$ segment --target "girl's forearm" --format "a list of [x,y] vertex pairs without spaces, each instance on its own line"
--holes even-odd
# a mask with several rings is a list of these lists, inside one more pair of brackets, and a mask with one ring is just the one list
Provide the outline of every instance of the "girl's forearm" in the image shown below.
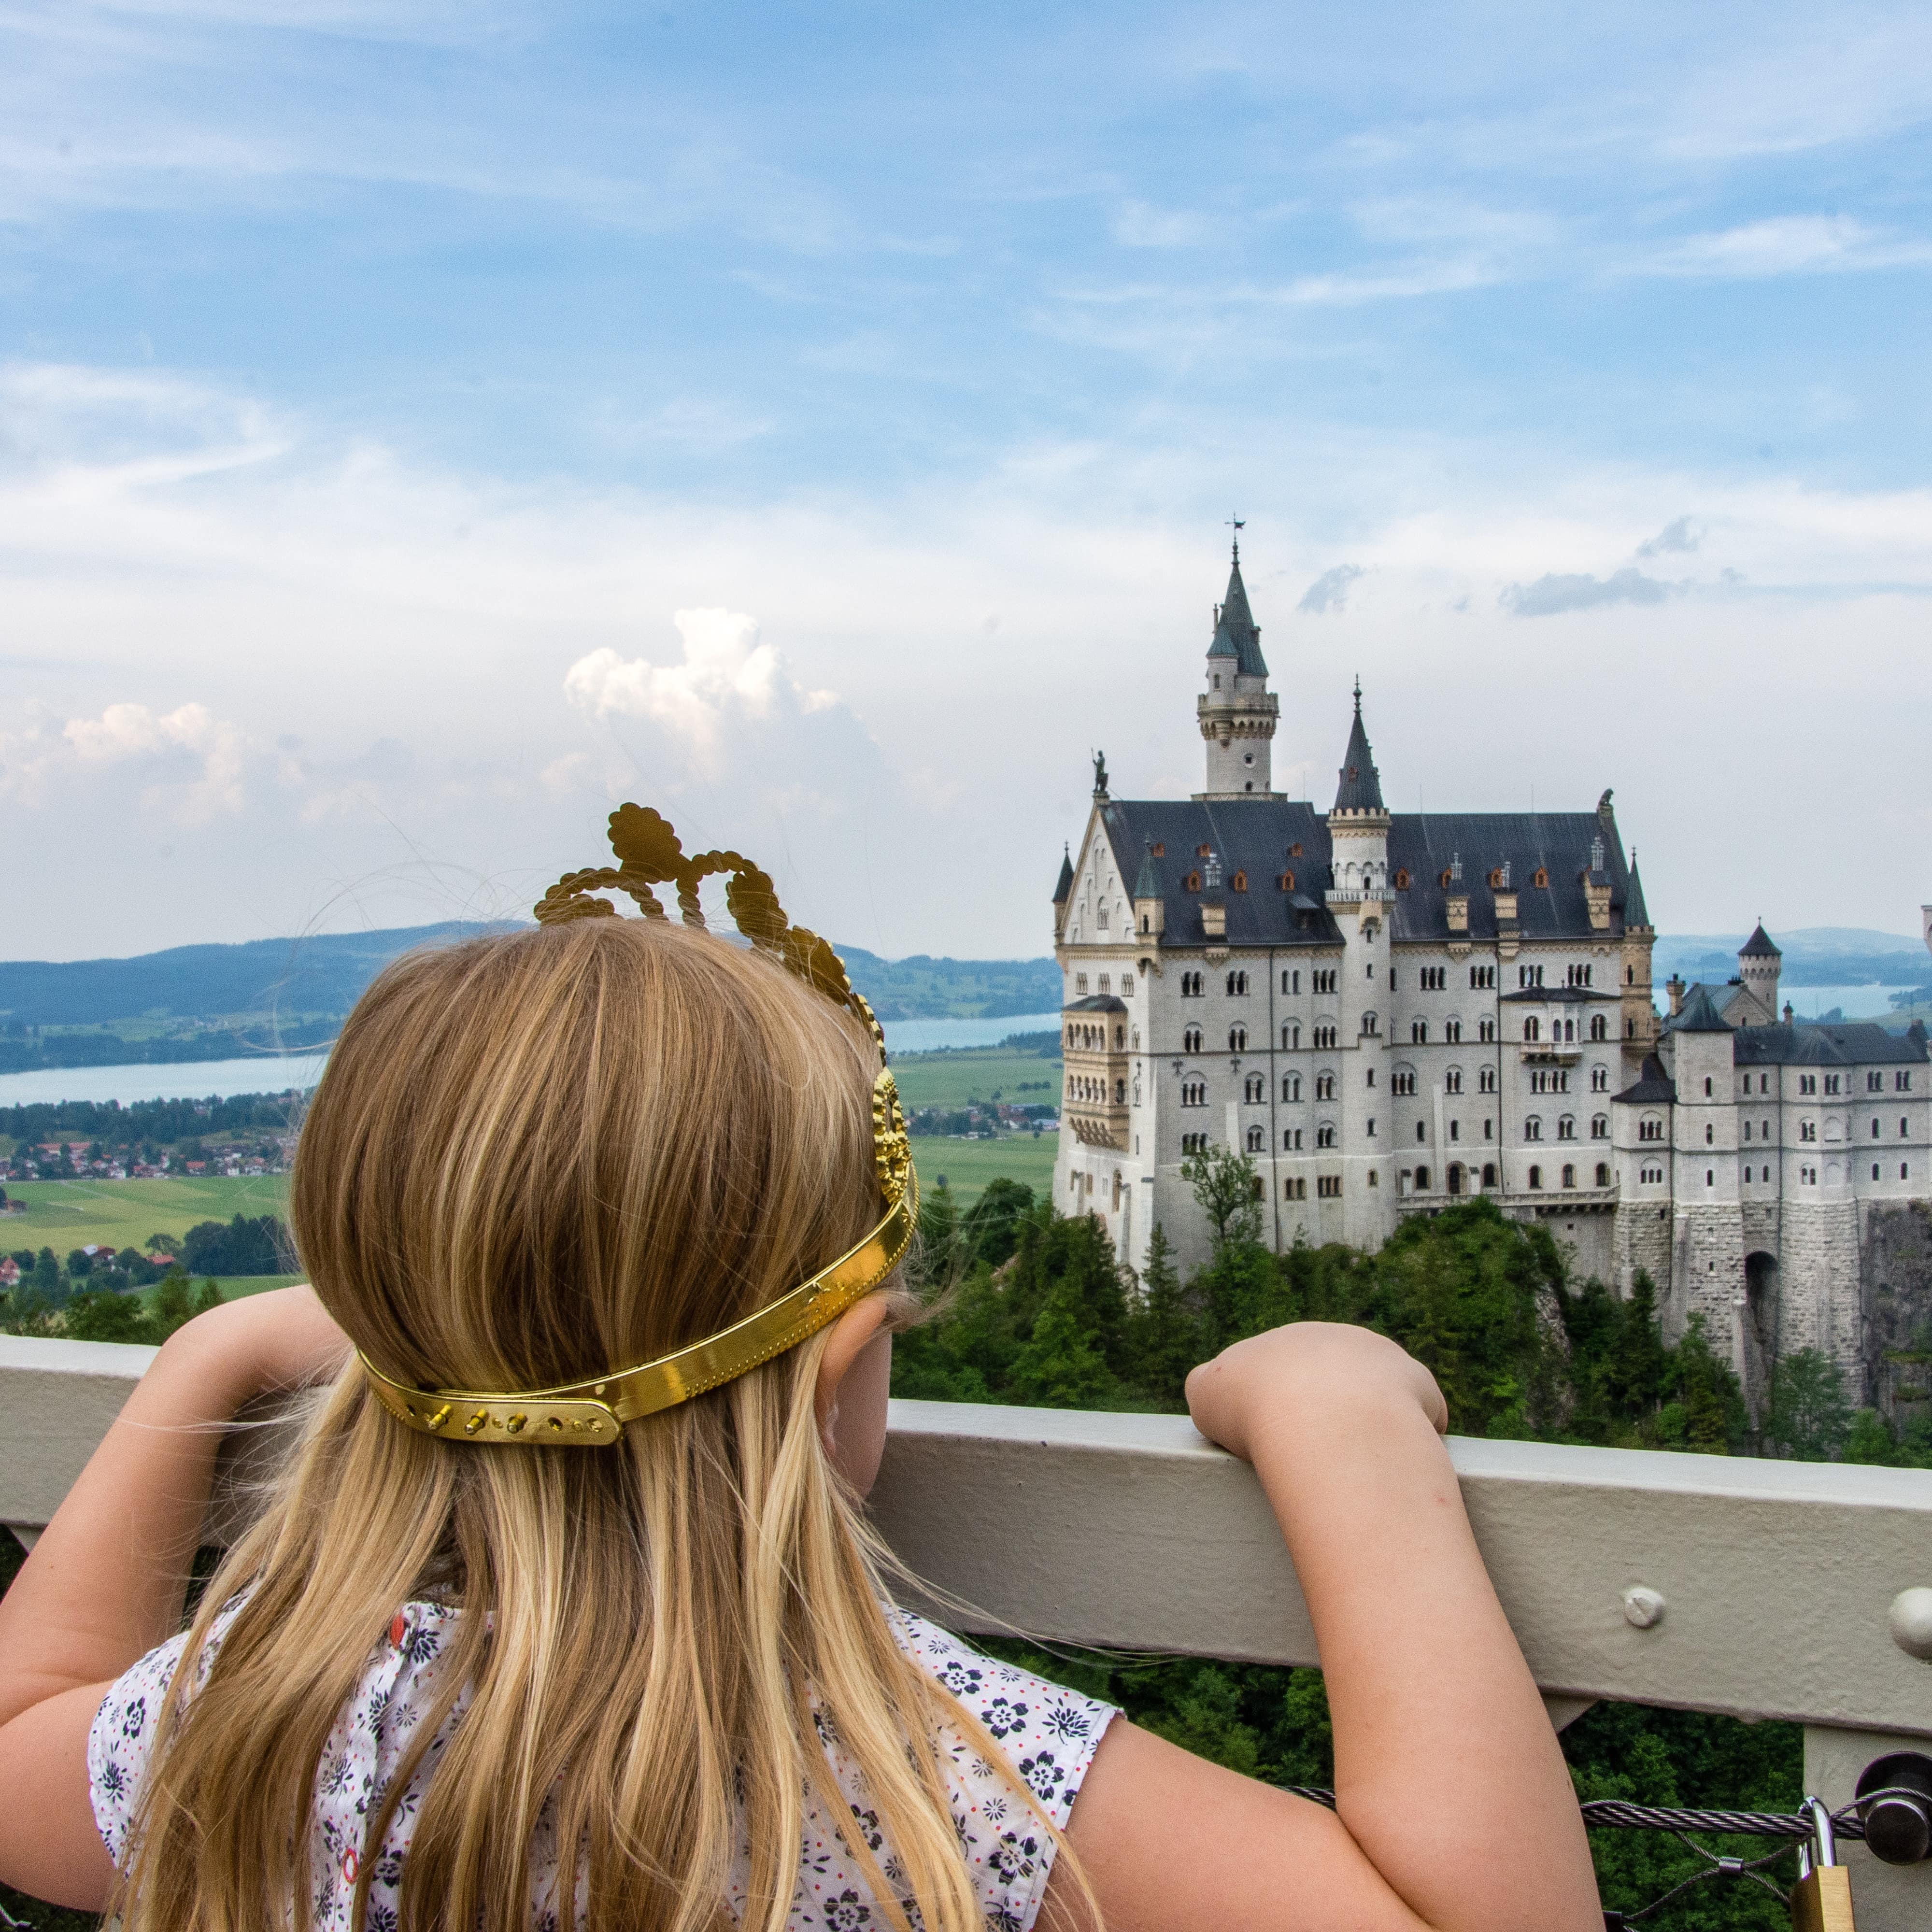
[[1586,1842],[1560,1748],[1478,1552],[1446,1448],[1417,1403],[1398,1390],[1378,1401],[1348,1390],[1329,1402],[1306,1390],[1306,1399],[1286,1406],[1255,1448],[1255,1465],[1282,1525],[1316,1628],[1334,1720],[1338,1811],[1377,1868],[1430,1926],[1545,1932],[1600,1924]]
[[182,1329],[164,1346],[55,1516],[0,1606],[0,1725],[50,1696],[116,1676],[178,1627],[191,1563],[208,1502],[223,1426],[257,1390],[248,1352],[226,1346],[226,1325],[206,1318]]

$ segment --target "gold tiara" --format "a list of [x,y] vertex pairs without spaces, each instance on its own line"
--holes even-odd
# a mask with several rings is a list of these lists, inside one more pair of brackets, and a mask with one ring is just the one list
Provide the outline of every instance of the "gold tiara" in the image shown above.
[[886,1211],[868,1234],[822,1270],[742,1322],[646,1364],[567,1384],[519,1392],[418,1389],[395,1381],[360,1357],[376,1398],[407,1427],[449,1441],[588,1447],[615,1443],[624,1424],[663,1410],[725,1384],[814,1335],[886,1280],[904,1255],[917,1222],[918,1190],[903,1115],[878,1022],[831,946],[817,934],[789,924],[768,876],[734,852],[713,851],[686,856],[673,828],[655,811],[627,803],[610,816],[610,843],[620,863],[565,874],[535,906],[540,924],[617,916],[614,904],[596,894],[610,889],[627,893],[649,919],[668,916],[652,886],[672,882],[684,924],[705,928],[698,890],[706,878],[727,874],[726,902],[742,937],[862,1021],[878,1047],[882,1063],[872,1092],[875,1168]]

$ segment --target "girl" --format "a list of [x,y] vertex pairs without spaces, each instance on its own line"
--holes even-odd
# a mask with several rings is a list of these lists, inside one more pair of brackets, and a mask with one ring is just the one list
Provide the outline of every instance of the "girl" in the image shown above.
[[[733,901],[751,950],[655,919],[585,918],[582,874],[538,908],[563,922],[401,960],[371,987],[344,1029],[308,1118],[290,1189],[292,1226],[314,1285],[230,1304],[193,1321],[164,1346],[0,1607],[0,1878],[42,1898],[117,1912],[130,1932],[550,1928],[1028,1928],[1092,1931],[1593,1932],[1600,1924],[1583,1832],[1554,1734],[1481,1566],[1442,1442],[1444,1405],[1426,1370],[1367,1331],[1306,1324],[1235,1345],[1189,1382],[1196,1425],[1256,1470],[1279,1519],[1316,1624],[1334,1721],[1335,1813],[1193,1758],[1090,1701],[991,1661],[891,1604],[860,1504],[883,1450],[898,1259],[916,1206],[888,1076],[829,948],[788,928],[740,861]],[[261,1393],[314,1386],[312,1412],[266,1513],[230,1550],[188,1630],[176,1636],[223,1425]],[[645,881],[685,873],[600,876],[656,906]]]

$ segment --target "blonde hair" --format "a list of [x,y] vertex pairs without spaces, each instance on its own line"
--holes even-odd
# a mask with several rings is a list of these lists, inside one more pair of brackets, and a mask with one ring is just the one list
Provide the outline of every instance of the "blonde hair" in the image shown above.
[[[221,1604],[246,1592],[205,1681],[183,1701],[184,1667],[166,1699],[117,1907],[130,1932],[255,1932],[264,1923],[310,1924],[310,1808],[326,1739],[401,1603],[430,1592],[462,1606],[430,1703],[368,1827],[355,1916],[397,1803],[464,1686],[471,1700],[428,1783],[403,1870],[400,1932],[524,1932],[530,1913],[532,1837],[554,1792],[560,1924],[694,1932],[731,1925],[727,1882],[741,1842],[749,1847],[746,1927],[782,1932],[797,1884],[806,1792],[814,1791],[890,1924],[981,1932],[982,1915],[954,1828],[935,1731],[947,1723],[1004,1770],[991,1738],[896,1645],[881,1601],[887,1558],[822,1452],[812,1402],[822,1336],[709,1395],[630,1426],[608,1449],[482,1448],[415,1434],[385,1412],[352,1365],[323,1400],[268,1510],[228,1554],[193,1624],[184,1656],[195,1658]],[[352,1340],[387,1373],[423,1387],[539,1388],[646,1361],[750,1314],[862,1237],[879,1215],[869,1105],[877,1054],[849,1017],[763,957],[658,921],[596,919],[407,956],[381,975],[346,1024],[307,1120],[290,1187],[293,1232],[316,1292]],[[814,1720],[828,1726],[862,1779],[895,1866],[890,1883],[832,1780]],[[1007,1769],[1016,1798],[1060,1841],[1024,1785]],[[588,1866],[587,1911],[575,1912],[576,1857]]]

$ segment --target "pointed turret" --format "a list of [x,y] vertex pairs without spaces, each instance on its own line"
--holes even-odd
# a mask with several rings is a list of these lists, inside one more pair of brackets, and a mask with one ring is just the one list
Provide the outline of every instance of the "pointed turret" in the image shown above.
[[1779,985],[1781,973],[1781,952],[1766,933],[1760,920],[1738,954],[1739,976],[1743,985],[1759,999],[1770,1020],[1774,1020],[1778,1012]]
[[1354,714],[1344,763],[1339,772],[1340,782],[1334,810],[1338,812],[1384,812],[1387,810],[1380,790],[1378,774],[1374,764],[1362,716],[1360,686],[1358,679],[1354,690]]
[[1739,958],[1762,957],[1781,958],[1781,951],[1768,937],[1760,920],[1756,926],[1753,933],[1739,952]]
[[1154,862],[1152,840],[1144,840],[1144,855],[1132,895],[1136,901],[1158,899],[1162,895],[1158,871]]
[[1268,688],[1268,670],[1242,576],[1236,539],[1225,600],[1214,609],[1215,627],[1205,661],[1205,689],[1197,700],[1197,720],[1206,746],[1205,788],[1196,799],[1214,801],[1271,798],[1271,742],[1278,720],[1279,700]]
[[1635,854],[1633,850],[1624,908],[1625,930],[1651,928]]
[[1053,896],[1053,903],[1057,906],[1064,906],[1070,897],[1073,884],[1073,869],[1071,865],[1070,845],[1064,849],[1063,861]]
[[1155,863],[1152,840],[1144,840],[1143,857],[1132,892],[1136,927],[1138,935],[1143,940],[1158,941],[1164,932],[1164,905],[1158,868]]

